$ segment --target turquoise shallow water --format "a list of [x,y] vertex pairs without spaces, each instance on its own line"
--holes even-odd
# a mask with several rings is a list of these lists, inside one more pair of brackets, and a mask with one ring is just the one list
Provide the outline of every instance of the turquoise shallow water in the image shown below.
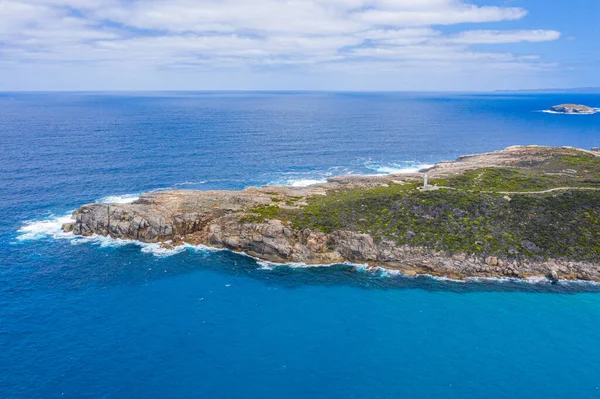
[[533,112],[561,102],[580,102],[600,107],[600,96],[523,95],[519,96],[298,93],[1,94],[0,101],[0,398],[165,398],[243,397],[290,398],[600,398],[600,288],[588,285],[558,285],[505,282],[461,283],[369,273],[346,265],[327,268],[266,267],[242,255],[191,248],[177,253],[160,254],[155,248],[105,241],[80,241],[57,234],[58,219],[85,202],[125,200],[143,191],[168,188],[231,189],[270,183],[305,183],[339,173],[382,173],[416,167],[465,154],[529,143],[589,147],[600,146],[600,116],[564,116]]

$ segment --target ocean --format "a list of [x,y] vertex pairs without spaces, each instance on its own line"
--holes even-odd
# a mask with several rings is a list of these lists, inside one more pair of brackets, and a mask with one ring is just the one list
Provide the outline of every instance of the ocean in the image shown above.
[[408,171],[466,154],[497,150],[516,144],[565,145],[587,148],[600,146],[600,115],[556,115],[539,112],[565,101],[600,107],[600,94],[506,94],[226,92],[154,92],[150,93],[0,93],[0,398],[600,398],[600,287],[590,284],[500,281],[455,282],[425,277],[411,278],[349,265],[318,267],[269,265],[239,254],[192,246],[166,252],[157,246],[106,239],[83,239],[60,233],[60,224],[73,210],[86,203],[132,201],[142,192],[170,189],[230,189],[277,184],[307,185],[340,174],[382,174]]

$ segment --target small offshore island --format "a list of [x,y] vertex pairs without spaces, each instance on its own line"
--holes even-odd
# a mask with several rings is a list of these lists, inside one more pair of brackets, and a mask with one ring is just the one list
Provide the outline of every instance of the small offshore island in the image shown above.
[[411,276],[424,274],[454,279],[507,277],[516,278],[547,278],[551,280],[583,280],[600,282],[600,149],[586,150],[569,147],[513,146],[501,151],[461,157],[454,161],[441,163],[417,173],[380,176],[346,176],[331,178],[325,183],[304,187],[272,186],[234,191],[168,191],[143,194],[137,201],[129,204],[92,204],[83,206],[73,214],[74,222],[63,225],[63,231],[86,236],[94,234],[173,246],[185,243],[227,249],[277,263],[335,264],[350,262],[392,269]]
[[584,105],[570,104],[562,104],[551,107],[549,111],[556,113],[567,114],[594,114],[600,112],[600,109],[596,108],[589,107]]

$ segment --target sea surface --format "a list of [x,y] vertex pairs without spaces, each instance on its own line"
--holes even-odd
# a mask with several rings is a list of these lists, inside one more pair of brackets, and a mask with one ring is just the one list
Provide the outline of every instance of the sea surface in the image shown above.
[[144,191],[171,189],[240,189],[251,185],[288,184],[305,185],[339,174],[383,174],[410,170],[465,154],[496,150],[518,144],[565,145],[587,148],[600,146],[600,115],[554,115],[539,111],[566,101],[600,107],[600,95],[400,94],[338,93],[156,93],[0,93],[0,398],[600,398],[600,288],[594,285],[538,282],[486,281],[463,283],[426,278],[409,278],[347,265],[329,267],[275,266],[233,253],[190,246],[167,252],[155,246],[107,239],[78,239],[60,232],[60,224],[70,212],[85,203],[131,201]]

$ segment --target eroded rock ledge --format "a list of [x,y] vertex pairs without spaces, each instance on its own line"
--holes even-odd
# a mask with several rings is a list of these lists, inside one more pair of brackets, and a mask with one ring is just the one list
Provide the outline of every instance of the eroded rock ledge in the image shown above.
[[[184,243],[199,244],[241,252],[266,260],[280,263],[299,262],[310,264],[334,264],[344,262],[362,263],[397,270],[408,275],[426,274],[457,279],[473,277],[515,277],[519,278],[546,277],[553,280],[563,279],[600,281],[600,266],[593,260],[582,260],[574,257],[514,256],[485,247],[476,251],[447,251],[433,246],[412,245],[389,236],[373,236],[364,232],[364,228],[343,228],[327,231],[305,227],[282,215],[292,215],[303,210],[313,199],[349,190],[372,190],[377,188],[413,186],[422,185],[425,173],[431,182],[445,182],[454,177],[489,168],[516,168],[527,171],[549,160],[571,155],[598,158],[600,152],[568,148],[556,148],[532,146],[524,147],[517,146],[490,153],[460,157],[455,161],[438,163],[431,169],[411,174],[380,176],[345,176],[328,179],[327,183],[304,187],[271,186],[259,188],[251,187],[241,191],[168,191],[143,194],[138,201],[128,204],[92,204],[83,206],[73,213],[74,222],[63,225],[63,230],[85,236],[96,234],[116,238],[162,243],[166,246]],[[577,175],[578,170],[570,168],[546,172],[567,176]],[[595,240],[600,240],[600,230],[592,232],[587,242],[600,246]],[[551,195],[541,193],[535,194],[493,194],[511,200],[511,195]],[[433,186],[429,188],[453,192],[454,188]],[[592,206],[589,211],[593,218],[600,210]],[[567,192],[571,188],[560,187]]]

